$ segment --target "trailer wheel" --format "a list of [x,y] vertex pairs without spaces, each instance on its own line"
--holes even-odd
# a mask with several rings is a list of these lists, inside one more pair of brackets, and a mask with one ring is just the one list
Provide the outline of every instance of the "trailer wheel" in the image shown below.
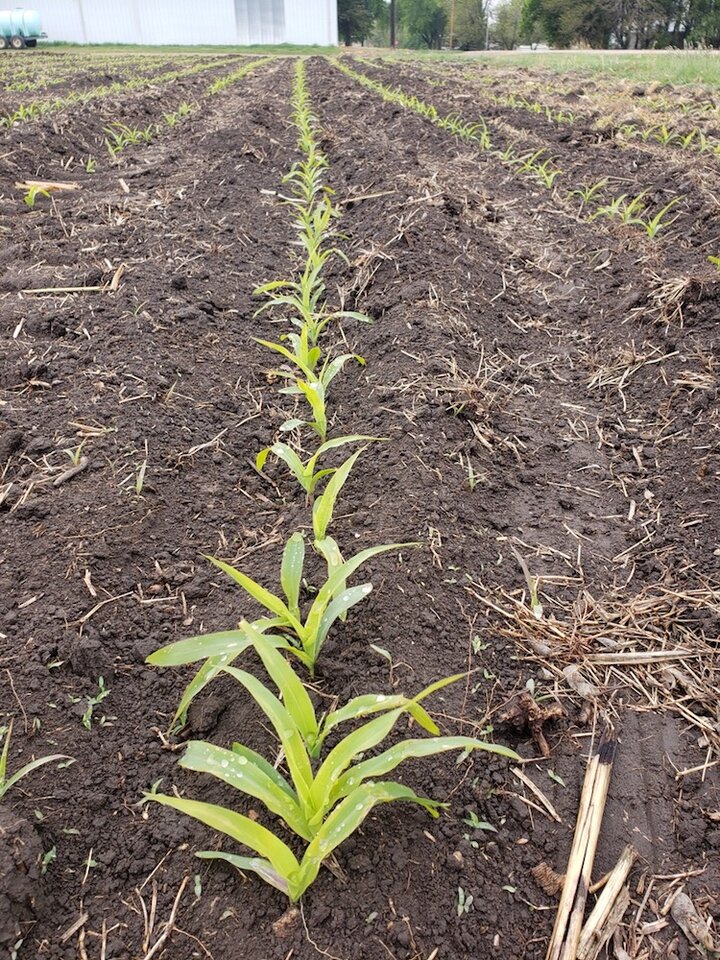
[[37,39],[26,39],[25,42],[26,47],[31,48],[33,48],[37,46]]
[[21,49],[25,47],[25,41],[23,37],[19,36],[13,36],[11,39],[10,44],[13,49],[17,50]]
[[6,49],[9,45],[9,43],[7,39],[4,35],[0,35],[0,49]]

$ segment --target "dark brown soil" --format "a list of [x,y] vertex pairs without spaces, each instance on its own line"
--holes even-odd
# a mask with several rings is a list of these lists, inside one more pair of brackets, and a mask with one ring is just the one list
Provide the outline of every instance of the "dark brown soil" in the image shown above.
[[[717,378],[720,287],[707,269],[700,276],[694,239],[674,258],[662,237],[653,247],[630,232],[574,218],[548,194],[406,110],[382,103],[320,59],[308,69],[350,264],[336,262],[329,284],[333,297],[374,317],[370,326],[348,322],[335,336],[367,359],[332,383],[333,434],[360,432],[391,438],[363,455],[345,489],[335,533],[346,552],[376,543],[418,540],[423,547],[368,564],[375,591],[330,638],[318,671],[317,703],[369,691],[416,690],[443,675],[472,668],[469,682],[448,688],[430,704],[445,732],[491,733],[524,757],[523,769],[559,812],[555,822],[504,762],[478,756],[458,767],[449,755],[402,770],[404,783],[451,805],[438,822],[409,807],[382,806],[336,854],[344,880],[324,870],[304,899],[302,915],[276,924],[288,906],[270,886],[192,857],[214,839],[193,822],[137,802],[153,783],[215,802],[237,802],[222,786],[181,771],[163,738],[186,675],[145,666],[146,654],[173,639],[228,626],[257,612],[198,555],[219,554],[274,587],[284,540],[310,523],[310,512],[280,464],[258,476],[251,464],[288,414],[267,372],[274,362],[251,338],[278,331],[251,294],[257,283],[292,273],[290,213],[273,194],[297,155],[288,109],[292,64],[282,60],[249,76],[152,144],[127,150],[118,169],[104,159],[93,176],[60,163],[96,142],[109,115],[144,121],[168,107],[146,93],[5,132],[0,169],[7,265],[0,282],[0,670],[4,711],[16,718],[10,769],[38,755],[64,752],[77,758],[72,767],[36,771],[2,802],[35,826],[44,850],[57,853],[37,884],[36,922],[26,930],[20,958],[143,958],[161,935],[180,890],[175,930],[156,958],[340,958],[344,960],[525,958],[543,958],[557,900],[537,887],[530,870],[543,860],[562,872],[569,851],[596,706],[616,724],[621,738],[594,876],[610,869],[628,841],[641,855],[630,882],[637,928],[622,927],[620,941],[628,951],[680,881],[705,916],[720,913],[717,750],[718,514]],[[235,688],[221,680],[207,692],[184,735],[201,734],[224,746],[236,738],[272,755],[273,740]],[[565,716],[544,727],[551,755],[543,759],[529,733],[499,719],[527,688],[541,704],[560,702]],[[624,650],[684,647],[692,656],[646,667],[599,667],[586,658],[621,636]],[[512,546],[541,580],[541,601],[560,638],[549,655],[534,647],[523,574]],[[12,184],[27,176],[79,180],[83,189],[28,210]],[[690,956],[683,934],[672,926],[640,936],[648,957]],[[121,264],[126,268],[117,293],[29,295],[27,289],[108,281]],[[561,669],[574,665],[600,688],[591,710]],[[110,691],[85,729],[81,717],[102,676]],[[81,441],[84,470],[56,485]],[[458,888],[474,898],[470,912],[458,916]],[[27,874],[9,886],[24,897]],[[473,829],[471,813],[494,830]],[[391,652],[393,667],[372,645]]]

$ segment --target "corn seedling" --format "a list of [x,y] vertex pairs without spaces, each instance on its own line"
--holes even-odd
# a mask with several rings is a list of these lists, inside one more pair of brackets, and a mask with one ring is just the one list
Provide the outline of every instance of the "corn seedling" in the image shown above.
[[678,197],[672,200],[664,207],[652,218],[641,222],[645,229],[648,237],[652,239],[662,230],[674,223],[677,217],[668,220],[666,217],[668,213],[675,204],[679,203],[682,198]]
[[91,156],[89,156],[84,164],[85,170],[89,175],[95,172],[97,167],[97,161]]
[[48,190],[36,185],[31,185],[23,197],[24,201],[30,209],[34,209],[37,197],[40,196],[50,199],[51,195]]
[[327,538],[327,531],[332,519],[335,505],[337,498],[355,463],[366,447],[365,446],[348,458],[341,466],[336,469],[327,484],[323,493],[316,498],[313,504],[312,516],[314,537],[317,545]]
[[686,135],[677,134],[676,136],[678,144],[682,149],[687,150],[691,149],[692,144],[699,132],[697,129],[693,129]]
[[636,197],[621,206],[618,212],[619,218],[623,224],[630,225],[644,225],[641,215],[645,208],[644,198],[646,194],[644,190]]
[[82,441],[74,448],[64,450],[65,454],[69,457],[72,465],[74,466],[78,466],[82,458],[82,451],[87,439]]
[[611,200],[609,204],[600,207],[589,217],[590,221],[600,217],[606,217],[613,219],[621,216],[625,206],[625,202],[627,198],[627,193]]
[[255,468],[261,473],[270,454],[283,461],[289,468],[295,478],[308,495],[313,495],[318,484],[323,478],[332,475],[336,468],[328,468],[318,469],[318,462],[327,451],[351,443],[363,441],[371,441],[385,439],[361,435],[348,435],[325,441],[311,457],[304,464],[296,452],[284,443],[278,442],[260,451],[256,458]]
[[144,130],[137,128],[133,128],[121,123],[115,123],[103,129],[107,136],[104,142],[112,158],[116,156],[130,145],[136,145],[142,142],[149,143],[152,139],[155,131],[153,127],[149,126]]
[[[317,877],[323,861],[346,839],[358,829],[372,809],[380,803],[403,800],[421,805],[435,818],[443,804],[423,797],[397,782],[377,780],[407,760],[454,750],[464,751],[482,750],[514,758],[512,750],[466,737],[443,737],[419,701],[460,677],[449,677],[432,685],[412,700],[399,696],[369,695],[358,697],[319,720],[305,688],[277,650],[264,642],[260,634],[254,645],[283,700],[250,673],[228,666],[224,670],[241,684],[268,718],[281,744],[289,778],[259,754],[238,742],[230,750],[200,741],[190,741],[180,763],[184,768],[211,775],[260,802],[283,821],[291,833],[308,844],[300,861],[281,837],[236,810],[180,797],[148,793],[146,799],[181,811],[250,849],[256,855],[250,857],[216,850],[198,852],[199,858],[224,860],[242,871],[253,872],[296,902]],[[361,759],[387,738],[401,716],[407,711],[431,737],[404,740],[369,758]],[[320,759],[326,736],[340,724],[380,713],[348,734]]]
[[553,161],[550,158],[543,163],[535,166],[533,172],[547,189],[551,189],[557,177],[561,175],[562,171],[553,165]]
[[515,151],[516,144],[511,142],[504,151],[498,153],[498,156],[501,162],[508,164],[515,164],[518,160]]
[[647,132],[646,130],[647,136],[643,133],[643,139],[647,140],[650,135],[661,144],[667,146],[680,139],[677,133],[669,128],[664,124],[663,124],[655,128],[650,128]]
[[608,178],[603,178],[593,184],[579,187],[569,192],[569,196],[580,196],[583,207],[591,203],[598,193],[605,187],[608,182]]
[[720,256],[708,255],[708,261],[716,267],[720,272]]
[[71,759],[65,755],[50,755],[30,761],[10,776],[7,770],[13,723],[11,719],[7,726],[0,728],[0,736],[3,740],[3,747],[0,753],[0,801],[12,787],[30,773],[42,766],[55,761]]
[[[283,631],[281,636],[273,636],[274,641],[292,653],[313,673],[317,659],[333,624],[352,607],[368,596],[372,590],[371,582],[347,589],[346,582],[361,565],[378,554],[415,545],[411,544],[390,544],[368,548],[333,567],[324,584],[318,590],[303,620],[300,608],[300,597],[305,555],[305,544],[301,533],[291,535],[284,549],[280,574],[280,585],[285,599],[271,592],[243,573],[225,562],[211,557],[205,557],[231,578],[254,600],[261,604],[272,616],[269,620],[261,622],[262,627]],[[247,637],[250,632],[255,640],[262,631],[246,623],[243,630],[195,637],[174,643],[151,655],[149,662],[159,665],[176,665],[221,657],[233,659],[248,646]],[[322,550],[323,540],[316,545]]]
[[543,155],[544,151],[541,149],[534,152],[515,158],[510,162],[517,167],[517,171],[519,174],[528,173],[533,173],[536,168],[536,161]]

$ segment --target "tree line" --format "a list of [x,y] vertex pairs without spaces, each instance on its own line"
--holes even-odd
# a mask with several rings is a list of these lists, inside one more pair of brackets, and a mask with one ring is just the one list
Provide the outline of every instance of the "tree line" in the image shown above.
[[[720,47],[720,0],[493,0],[393,0],[397,42],[400,46],[438,48],[451,46],[464,50],[492,48],[512,49],[522,43],[546,42],[554,47],[587,46],[595,48],[651,49],[655,48]],[[338,0],[339,34],[345,44],[369,41],[381,45],[390,43],[390,0]]]

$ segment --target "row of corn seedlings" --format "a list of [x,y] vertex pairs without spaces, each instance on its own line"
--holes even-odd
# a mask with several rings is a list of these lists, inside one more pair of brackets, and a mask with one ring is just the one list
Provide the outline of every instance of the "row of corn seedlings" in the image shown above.
[[212,70],[217,68],[217,60],[197,64],[180,70],[172,70],[148,77],[136,77],[127,81],[119,81],[82,91],[73,91],[62,97],[43,101],[34,101],[28,104],[21,105],[13,112],[0,117],[0,127],[9,127],[61,111],[69,106],[86,103],[115,94],[124,94],[152,86],[171,83],[181,79]]
[[[397,88],[391,88],[351,68],[341,60],[332,61],[344,74],[377,94],[388,102],[397,103],[415,112],[466,141],[475,143],[481,150],[488,152],[519,175],[531,177],[547,189],[554,189],[563,172],[551,157],[546,157],[544,150],[518,151],[518,143],[510,143],[504,150],[494,149],[488,123],[483,117],[473,125],[454,115],[443,117],[435,107]],[[653,240],[662,230],[672,224],[676,218],[669,216],[670,212],[683,198],[677,196],[653,216],[647,211],[645,200],[648,191],[643,191],[631,201],[626,194],[605,203],[600,198],[600,193],[609,181],[605,178],[595,184],[580,188],[567,190],[560,193],[568,201],[579,195],[581,199],[580,213],[592,220],[601,217],[619,220],[623,224],[641,228]]]
[[[297,62],[292,98],[292,117],[302,155],[283,180],[302,263],[296,280],[275,280],[254,291],[267,299],[263,309],[282,310],[291,328],[278,342],[258,341],[283,358],[283,392],[308,401],[308,419],[292,418],[284,429],[299,433],[306,427],[319,445],[307,461],[287,444],[277,444],[258,455],[260,469],[270,452],[286,462],[312,505],[312,549],[323,559],[327,575],[307,605],[300,600],[307,552],[304,534],[293,532],[284,549],[279,574],[280,590],[276,594],[222,560],[212,559],[247,595],[266,609],[267,615],[253,622],[241,620],[239,628],[176,642],[150,655],[149,662],[156,665],[202,664],[182,695],[173,723],[182,724],[189,705],[197,694],[219,674],[230,675],[263,712],[281,744],[282,768],[240,742],[228,749],[198,740],[189,741],[180,763],[184,768],[211,775],[260,802],[285,828],[271,829],[233,809],[182,797],[147,793],[147,798],[191,816],[254,852],[252,857],[219,850],[199,852],[200,858],[224,860],[242,871],[252,872],[296,901],[317,877],[323,861],[360,826],[376,804],[400,800],[418,804],[436,818],[443,805],[385,777],[406,759],[451,751],[485,750],[511,757],[513,751],[469,737],[443,736],[421,702],[462,675],[443,678],[414,696],[365,694],[325,713],[319,713],[292,663],[313,675],[317,659],[335,624],[370,593],[373,584],[347,585],[363,563],[382,553],[410,548],[414,544],[385,544],[368,548],[345,560],[330,530],[337,497],[364,448],[357,450],[338,468],[319,467],[319,460],[331,449],[373,438],[355,435],[327,439],[326,388],[353,354],[332,358],[324,350],[324,335],[331,322],[343,318],[368,319],[361,315],[327,307],[323,274],[331,258],[341,256],[333,223],[339,215],[325,180],[329,162],[319,147],[318,122],[312,112],[303,60]],[[399,720],[408,715],[429,735],[386,744]],[[270,685],[234,662],[253,650],[269,677]],[[341,729],[354,721],[353,729],[338,740]],[[330,733],[335,746],[326,746]]]
[[[183,101],[174,112],[163,113],[163,123],[153,123],[144,128],[136,128],[116,121],[103,129],[106,134],[105,145],[110,155],[113,159],[130,146],[149,143],[167,128],[172,129],[189,117],[194,110],[198,108],[198,103]],[[217,95],[256,69],[271,61],[273,57],[265,57],[245,64],[231,73],[217,79],[208,87],[207,94]]]

